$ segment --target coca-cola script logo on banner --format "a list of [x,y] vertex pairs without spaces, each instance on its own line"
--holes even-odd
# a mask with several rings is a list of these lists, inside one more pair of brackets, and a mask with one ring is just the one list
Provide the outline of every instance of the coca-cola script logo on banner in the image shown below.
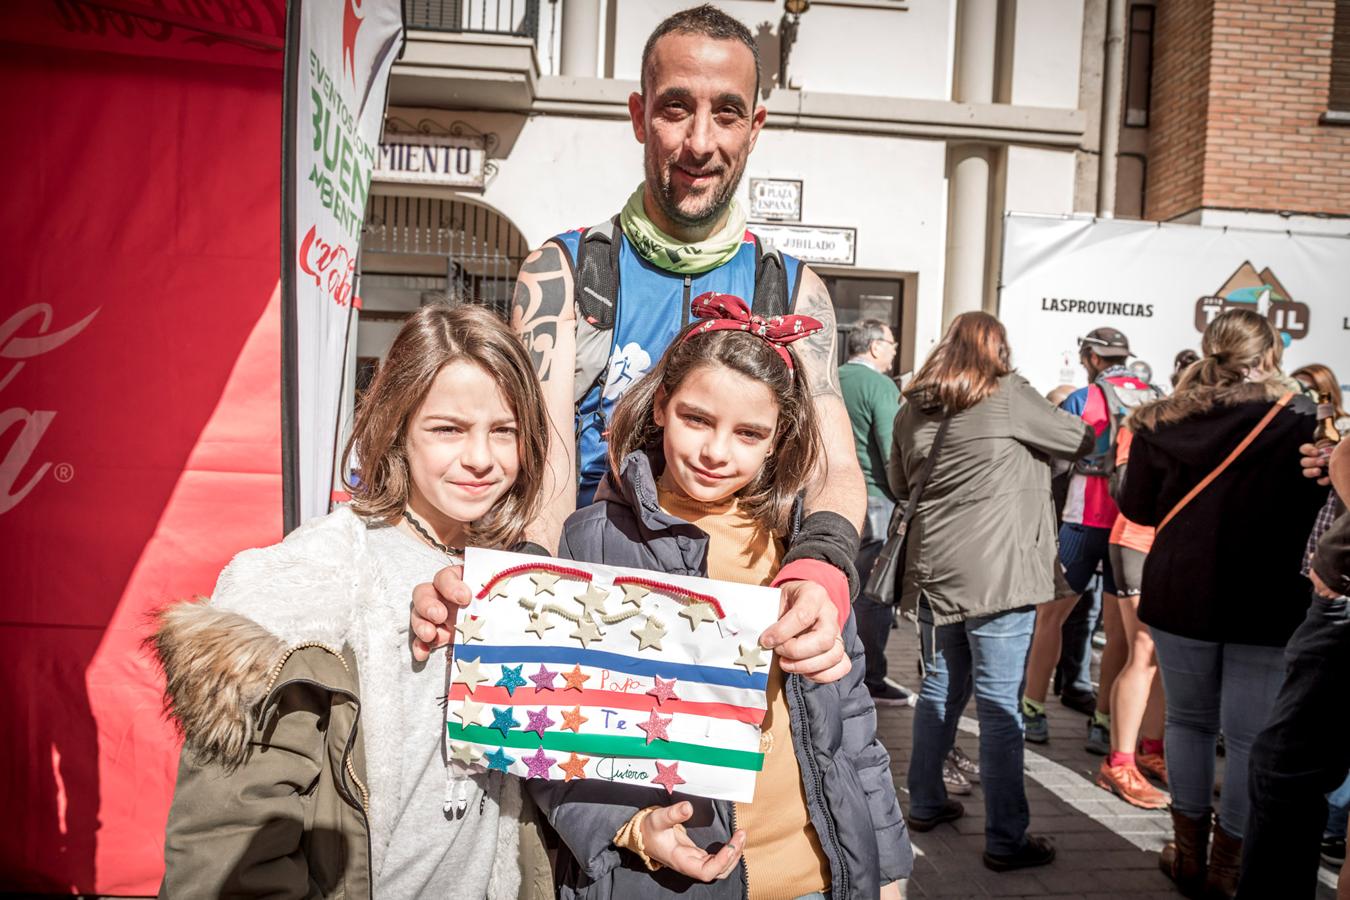
[[[0,412],[0,441],[10,435],[11,442],[0,463],[0,514],[7,513],[18,505],[52,469],[53,462],[42,462],[21,486],[19,479],[58,412],[51,410],[30,410],[15,406]],[[60,347],[82,332],[100,311],[96,309],[76,323],[58,331],[50,331],[53,319],[53,307],[44,303],[36,303],[18,311],[0,326],[0,365],[12,360],[12,365],[0,377],[0,392],[9,385],[29,360]],[[20,335],[19,331],[34,322],[34,334]]]
[[315,284],[323,288],[338,306],[345,307],[352,301],[352,287],[357,257],[343,245],[329,243],[317,235],[317,226],[311,226],[298,251],[298,262],[300,270],[314,279]]

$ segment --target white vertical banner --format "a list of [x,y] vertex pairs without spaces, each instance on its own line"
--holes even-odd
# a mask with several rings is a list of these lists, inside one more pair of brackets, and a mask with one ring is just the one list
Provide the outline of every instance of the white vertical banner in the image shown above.
[[292,0],[288,5],[283,177],[283,462],[286,530],[329,510],[332,496],[348,338],[354,310],[360,306],[356,294],[357,261],[370,180],[378,158],[390,69],[404,42],[401,0]]
[[1167,388],[1176,354],[1187,347],[1199,352],[1203,330],[1216,314],[1228,308],[1250,308],[1267,316],[1284,338],[1284,371],[1314,362],[1330,366],[1343,384],[1350,383],[1350,237],[1123,220],[1010,214],[1005,219],[999,314],[1008,331],[1015,366],[1039,389],[1046,392],[1062,382],[1081,386],[1087,378],[1078,362],[1077,339],[1098,327],[1116,328],[1127,336],[1134,359],[1148,363],[1155,383]]

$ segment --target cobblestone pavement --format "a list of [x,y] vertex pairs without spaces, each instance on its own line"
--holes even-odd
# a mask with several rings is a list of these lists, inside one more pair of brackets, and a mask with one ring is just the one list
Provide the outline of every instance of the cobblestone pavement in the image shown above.
[[[1093,781],[1100,759],[1082,749],[1087,718],[1062,706],[1053,695],[1047,705],[1052,740],[1046,745],[1026,745],[1025,769],[1032,832],[1052,838],[1058,851],[1056,861],[1042,868],[998,874],[982,866],[984,816],[981,789],[975,784],[972,795],[960,797],[967,814],[958,821],[912,837],[916,850],[915,872],[906,889],[907,898],[1001,898],[1046,897],[1138,900],[1181,897],[1157,866],[1158,853],[1171,833],[1169,812],[1139,810],[1096,786]],[[903,808],[910,806],[905,783],[912,737],[912,708],[884,707],[878,710],[880,736],[891,753],[892,769]],[[918,689],[918,642],[912,626],[905,623],[891,633],[887,654],[891,679],[911,690]],[[974,759],[978,759],[978,731],[972,699],[958,735],[957,744]],[[1334,900],[1334,878],[1324,867],[1317,900]]]

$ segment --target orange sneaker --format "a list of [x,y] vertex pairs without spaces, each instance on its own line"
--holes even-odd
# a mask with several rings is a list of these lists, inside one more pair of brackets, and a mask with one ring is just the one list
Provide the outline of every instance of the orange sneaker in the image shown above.
[[1170,803],[1168,797],[1149,783],[1135,766],[1129,765],[1110,766],[1104,760],[1099,769],[1096,780],[1098,786],[1117,795],[1132,805],[1144,809],[1165,809]]
[[1142,774],[1159,782],[1166,786],[1168,782],[1167,768],[1164,755],[1160,753],[1156,754],[1137,753],[1135,758],[1137,767]]

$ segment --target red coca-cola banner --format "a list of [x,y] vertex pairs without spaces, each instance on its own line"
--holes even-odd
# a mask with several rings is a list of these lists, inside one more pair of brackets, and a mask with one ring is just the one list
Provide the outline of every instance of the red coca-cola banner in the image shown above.
[[0,160],[7,184],[0,236],[0,573],[0,706],[4,727],[0,790],[8,816],[0,849],[0,890],[154,894],[162,871],[163,829],[175,775],[178,739],[161,715],[159,674],[141,646],[152,610],[171,600],[210,592],[221,566],[240,548],[274,542],[281,534],[279,268],[282,2],[242,0],[228,4],[51,1],[12,4],[0,14],[0,118],[7,123]]

